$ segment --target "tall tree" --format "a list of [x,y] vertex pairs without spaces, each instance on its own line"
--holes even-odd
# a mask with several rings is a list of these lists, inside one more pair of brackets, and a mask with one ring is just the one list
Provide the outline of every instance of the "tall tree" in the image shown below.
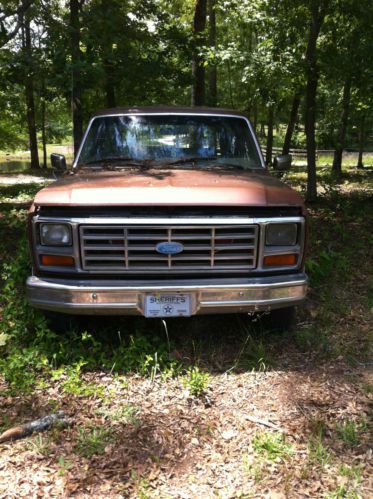
[[192,91],[191,102],[192,106],[199,106],[205,104],[205,71],[204,62],[200,52],[203,44],[204,33],[206,26],[207,0],[196,0],[195,6],[193,23],[194,47],[192,58]]
[[297,122],[298,112],[301,100],[301,91],[297,90],[293,98],[292,105],[287,126],[285,137],[282,150],[282,154],[288,154],[290,150],[291,142],[296,123]]
[[25,73],[24,80],[26,107],[26,111],[28,127],[29,143],[31,159],[31,168],[39,168],[39,163],[38,148],[36,128],[35,105],[34,94],[34,79],[33,58],[33,54],[30,23],[30,10],[25,9],[24,19],[22,25],[22,42],[25,66],[24,69]]
[[319,73],[317,62],[317,42],[324,19],[325,15],[325,8],[323,0],[311,0],[310,7],[310,12],[311,16],[308,36],[308,40],[306,54],[306,74],[307,78],[306,91],[305,130],[306,134],[307,156],[307,167],[308,171],[307,182],[307,196],[310,201],[317,197],[316,155],[315,125],[316,117],[316,99]]
[[272,163],[273,140],[274,117],[274,104],[270,104],[268,108],[267,127],[267,135],[266,152],[265,159],[266,165],[271,165]]
[[347,77],[343,87],[342,108],[337,142],[334,154],[332,169],[335,174],[340,175],[342,171],[342,156],[345,143],[345,138],[346,134],[350,103],[351,91],[351,78]]
[[364,167],[363,160],[363,156],[365,137],[365,114],[362,114],[361,118],[360,119],[358,135],[358,159],[357,166],[358,168],[362,168]]
[[[208,101],[209,105],[213,106],[213,107],[217,105],[217,67],[215,61],[209,66],[208,73],[208,78],[209,84],[208,88],[209,92]],[[211,50],[215,51],[216,45],[216,12],[215,8],[216,0],[208,0],[209,26],[209,45]]]
[[47,150],[46,127],[46,91],[45,78],[43,75],[41,83],[41,124],[42,141],[43,157],[43,168],[47,168]]
[[102,61],[102,65],[104,72],[104,86],[105,90],[106,106],[110,108],[116,106],[115,75],[115,59],[113,51],[113,46],[116,42],[116,31],[117,25],[113,20],[116,16],[121,20],[123,19],[121,15],[120,2],[114,1],[100,0],[96,12],[96,16],[99,15],[99,25],[100,29],[99,40],[95,36],[99,56]]
[[73,120],[73,133],[74,155],[75,157],[77,153],[83,136],[83,121],[82,98],[82,76],[81,63],[82,55],[80,47],[81,34],[80,13],[84,0],[69,0],[70,14],[70,38],[71,60],[72,68],[71,81],[71,104]]

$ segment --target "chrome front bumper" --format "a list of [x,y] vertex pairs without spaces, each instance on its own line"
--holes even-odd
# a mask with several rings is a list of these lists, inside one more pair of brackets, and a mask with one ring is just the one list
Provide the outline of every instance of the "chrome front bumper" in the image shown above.
[[252,312],[285,307],[301,303],[305,299],[308,277],[303,273],[282,276],[239,279],[197,279],[192,283],[186,280],[128,281],[102,281],[62,280],[41,278],[34,276],[27,278],[27,291],[30,304],[36,308],[72,314],[99,315],[144,315],[144,299],[147,294],[176,293],[187,293],[191,296],[192,310],[192,315],[204,314]]

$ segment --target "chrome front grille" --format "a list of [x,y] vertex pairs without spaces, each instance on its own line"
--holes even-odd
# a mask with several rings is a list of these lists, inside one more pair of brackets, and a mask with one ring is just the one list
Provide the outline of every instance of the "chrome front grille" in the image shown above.
[[[258,225],[243,225],[237,224],[225,225],[106,225],[97,224],[93,225],[79,225],[82,265],[83,270],[94,272],[114,272],[158,274],[224,273],[244,273],[256,266],[258,240]],[[183,246],[183,251],[175,255],[165,255],[157,252],[156,246],[159,242],[180,242]]]

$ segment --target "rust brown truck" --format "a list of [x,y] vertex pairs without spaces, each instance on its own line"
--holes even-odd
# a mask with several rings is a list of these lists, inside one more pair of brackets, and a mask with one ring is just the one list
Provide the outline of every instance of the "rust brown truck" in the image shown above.
[[[129,109],[117,108],[98,112],[91,119],[71,171],[36,195],[30,217],[33,263],[33,274],[27,279],[28,297],[31,305],[49,312],[64,314],[134,314],[149,317],[165,317],[238,312],[273,311],[286,320],[293,307],[304,300],[307,286],[304,264],[306,217],[303,201],[296,192],[268,173],[256,138],[248,119],[241,113],[224,109],[158,107]],[[52,166],[65,170],[66,162],[62,155],[52,155]],[[276,159],[278,168],[286,167],[292,158],[281,156]]]

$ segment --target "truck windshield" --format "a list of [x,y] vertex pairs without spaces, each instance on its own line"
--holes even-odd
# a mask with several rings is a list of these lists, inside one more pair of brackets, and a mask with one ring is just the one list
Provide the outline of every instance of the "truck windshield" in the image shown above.
[[260,159],[250,128],[243,118],[236,117],[216,116],[180,115],[132,115],[130,116],[117,116],[99,117],[94,119],[84,142],[78,161],[78,165],[107,161],[115,162],[116,159],[123,161],[149,162],[153,166],[176,163],[174,164],[187,163],[189,158],[194,163],[205,165],[211,162],[222,166],[227,165],[247,169],[263,168]]

